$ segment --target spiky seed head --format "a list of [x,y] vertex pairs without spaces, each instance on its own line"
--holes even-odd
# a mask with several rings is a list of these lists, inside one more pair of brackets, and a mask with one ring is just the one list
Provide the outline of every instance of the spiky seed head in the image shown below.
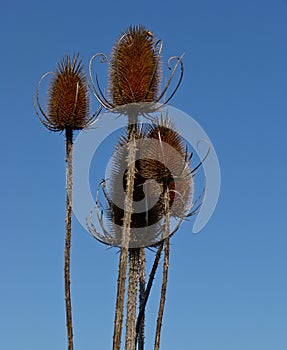
[[[167,117],[158,121],[158,124],[152,126],[147,134],[147,138],[156,142],[149,142],[149,147],[145,147],[145,151],[143,155],[141,175],[145,178],[154,180],[161,185],[162,193],[167,189],[169,190],[169,204],[171,216],[179,217],[183,217],[188,213],[191,206],[192,206],[193,178],[190,172],[189,165],[187,161],[188,156],[186,152],[186,145],[182,136],[175,129],[170,119]],[[165,204],[162,201],[162,212]],[[149,188],[153,192],[153,188]]]
[[[126,135],[120,138],[113,156],[109,176],[109,180],[107,184],[108,206],[105,210],[105,214],[108,219],[106,223],[109,234],[113,237],[112,241],[112,245],[121,244],[123,231],[125,211],[124,210],[125,197],[128,186],[127,179],[127,173],[129,164],[127,160],[129,151],[128,130]],[[146,187],[146,179],[141,176],[141,159],[135,161],[135,169],[133,191],[133,203],[138,203],[142,201],[142,205],[141,209],[131,213],[130,232],[130,246],[139,246],[152,245],[158,241],[158,237],[161,233],[160,218],[161,220],[161,202],[156,203],[151,197],[146,197],[145,192],[147,191]],[[137,145],[140,149],[140,145],[143,140],[143,134],[140,133],[136,135]],[[136,150],[136,159],[139,158],[139,149]]]
[[[118,207],[113,200],[112,213],[112,219],[115,224],[122,226],[124,222],[122,222],[124,214],[123,207],[124,197],[120,197],[124,195],[127,189],[127,177],[128,165],[127,161],[129,149],[128,136],[120,138],[117,146],[117,150],[113,158],[113,164],[110,176],[111,183],[110,186],[110,190],[113,194],[114,198],[117,198],[116,203],[122,203],[121,208]],[[141,143],[144,142],[143,135],[141,133],[136,135],[138,149],[136,151],[135,171],[134,178],[133,201],[136,202],[142,201],[146,199],[146,206],[142,212],[132,213],[132,217],[131,228],[140,228],[147,227],[156,223],[159,221],[160,214],[159,209],[156,205],[149,209],[149,199],[151,198],[145,198],[145,185],[146,179],[141,175],[142,171],[142,166],[140,157],[140,153]],[[121,187],[124,191],[119,191]]]
[[156,100],[159,89],[161,74],[160,59],[160,55],[154,35],[142,25],[138,25],[133,27],[131,25],[121,37],[115,45],[112,50],[111,60],[109,74],[109,84],[110,96],[114,105],[119,106],[136,102],[152,102]]
[[[151,247],[162,239],[162,224],[167,211],[174,217],[184,218],[188,213],[192,205],[193,187],[193,178],[188,165],[188,157],[184,140],[168,118],[164,118],[154,125],[148,124],[142,128],[136,136],[137,140],[133,195],[133,203],[146,203],[140,212],[136,211],[131,213],[130,231],[132,244],[143,242]],[[127,186],[127,176],[129,146],[128,135],[120,139],[112,159],[110,171],[108,176],[109,180],[107,187],[108,201],[108,206],[105,210],[109,234],[114,238],[113,242],[120,242],[124,224],[124,205]],[[169,202],[167,208],[165,200],[165,190],[169,190]]]
[[82,61],[78,59],[78,53],[71,58],[68,54],[63,58],[52,77],[48,90],[47,114],[51,128],[58,131],[66,129],[83,129],[87,124],[89,120],[90,106],[90,102],[88,82],[83,70]]

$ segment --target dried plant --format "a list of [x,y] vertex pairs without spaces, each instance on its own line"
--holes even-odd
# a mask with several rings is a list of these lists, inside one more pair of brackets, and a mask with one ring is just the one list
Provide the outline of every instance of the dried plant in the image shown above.
[[[149,118],[151,112],[157,111],[173,97],[181,82],[183,75],[183,67],[182,56],[171,57],[168,61],[168,68],[171,72],[166,84],[160,90],[162,71],[161,55],[162,51],[162,41],[157,39],[151,31],[140,25],[133,27],[129,27],[120,37],[112,49],[110,62],[104,53],[97,53],[90,60],[89,70],[94,95],[104,108],[127,116],[127,132],[118,142],[112,161],[111,171],[108,181],[103,180],[99,186],[95,209],[91,211],[88,229],[95,238],[108,245],[120,247],[120,253],[113,341],[113,350],[120,350],[123,318],[127,263],[129,263],[125,350],[144,350],[145,324],[145,309],[164,246],[164,262],[161,297],[156,330],[155,349],[159,350],[161,328],[166,295],[169,259],[169,239],[178,229],[185,218],[194,214],[193,187],[193,176],[200,164],[191,171],[190,164],[192,154],[188,154],[185,142],[168,117],[164,116],[158,119],[151,118],[153,123],[145,126],[139,123],[139,114]],[[109,62],[109,70],[108,89],[103,90],[100,86],[97,73],[93,78],[93,63],[98,57],[101,63]],[[153,266],[146,284],[145,250],[149,246],[157,249]],[[93,222],[93,213],[96,213],[102,232],[98,232]],[[135,203],[146,200],[142,211],[137,211]],[[170,92],[171,83],[179,68],[179,75],[172,91]],[[139,295],[139,307],[138,316],[136,310],[138,293]],[[100,192],[103,196],[105,203],[100,200]],[[108,94],[103,93],[107,90]]]
[[[68,349],[73,350],[73,333],[72,316],[70,268],[71,244],[72,206],[72,159],[73,137],[73,131],[86,128],[94,123],[96,117],[100,110],[90,116],[90,103],[89,88],[86,76],[84,73],[81,60],[78,60],[78,53],[71,58],[68,54],[63,58],[55,72],[49,72],[45,74],[40,78],[36,91],[36,101],[34,104],[36,113],[43,125],[52,131],[65,131],[66,139],[66,231],[65,242],[64,265],[65,297],[67,334],[68,340]],[[39,91],[42,81],[47,75],[52,75],[48,89],[48,93],[47,112],[45,112],[40,103],[39,96]]]
[[[202,203],[195,207],[200,198],[194,200],[194,175],[209,153],[198,165],[192,168],[190,163],[192,158],[185,141],[167,114],[156,118],[151,116],[151,112],[157,112],[171,100],[181,83],[184,69],[181,55],[171,57],[166,64],[171,73],[165,85],[161,88],[162,68],[162,41],[157,39],[153,33],[141,25],[127,27],[112,48],[110,62],[105,54],[97,53],[90,59],[89,70],[92,90],[101,106],[95,114],[91,113],[88,81],[78,54],[64,57],[55,71],[44,74],[39,80],[36,91],[35,110],[42,124],[51,131],[65,131],[66,139],[66,227],[64,273],[66,314],[68,349],[73,350],[73,335],[70,281],[71,233],[72,207],[72,167],[73,135],[74,131],[86,128],[93,124],[102,108],[127,116],[127,127],[124,134],[117,143],[108,180],[104,179],[100,184],[97,191],[96,206],[90,213],[90,220],[87,224],[90,233],[102,243],[120,248],[120,252],[113,340],[113,350],[120,350],[123,324],[125,291],[127,283],[125,350],[144,350],[145,341],[145,310],[157,269],[163,252],[164,256],[161,292],[156,327],[154,350],[159,350],[163,317],[167,288],[170,247],[170,239],[186,218],[196,213]],[[98,76],[93,77],[93,64],[96,58],[100,58],[100,62],[105,63],[109,61],[108,78],[108,88],[104,90],[100,87]],[[42,82],[49,74],[48,99],[45,112],[40,103],[39,92]],[[146,248],[156,250],[154,261],[147,281],[146,279]],[[95,212],[102,231],[98,232],[93,222]],[[139,115],[149,118],[150,123],[139,123]],[[137,207],[137,202],[142,204],[141,211]],[[178,76],[176,82],[172,83],[174,76]],[[140,307],[137,313],[137,301]]]
[[[155,121],[154,125],[148,124],[138,129],[136,140],[134,185],[132,198],[135,203],[146,197],[146,206],[142,212],[131,212],[130,231],[130,246],[159,247],[147,287],[140,285],[142,289],[140,307],[135,329],[136,338],[132,337],[135,345],[139,339],[139,349],[143,348],[143,338],[144,330],[143,326],[145,308],[164,245],[165,248],[163,283],[156,336],[156,343],[159,347],[160,335],[167,282],[169,254],[169,238],[176,232],[184,218],[188,216],[193,207],[193,171],[190,167],[191,154],[188,153],[184,140],[169,118],[165,116]],[[111,171],[108,175],[109,183],[103,181],[100,186],[107,202],[103,205],[97,198],[97,215],[104,234],[97,233],[91,219],[90,232],[100,241],[113,246],[121,246],[125,210],[123,206],[127,185],[126,174],[128,165],[127,156],[129,152],[127,147],[128,137],[127,135],[119,139],[112,161]],[[134,296],[137,292],[135,281],[139,279],[139,274],[144,274],[143,268],[138,267],[139,258],[137,249],[130,249],[134,256],[130,256],[129,260],[136,259],[130,265],[128,289]],[[179,221],[175,228],[171,230],[170,221],[170,216]],[[158,199],[153,206],[149,205],[154,202],[154,196]],[[145,192],[142,187],[147,184]],[[123,191],[118,191],[121,186]],[[116,203],[122,203],[121,207]],[[129,308],[127,312],[133,312]],[[131,277],[135,274],[136,278]]]
[[[155,101],[157,95],[160,82],[160,59],[161,47],[158,47],[159,42],[156,42],[153,34],[142,26],[130,27],[120,38],[115,45],[112,51],[109,74],[109,89],[112,100],[111,106],[117,107],[133,103]],[[139,249],[128,249],[130,243],[131,227],[139,219],[138,215],[133,215],[132,199],[135,193],[135,186],[139,186],[135,181],[136,168],[135,167],[136,147],[135,145],[138,132],[137,127],[138,118],[137,113],[134,114],[128,113],[128,132],[127,147],[128,153],[126,159],[128,160],[126,176],[126,195],[124,201],[122,244],[119,271],[117,302],[120,301],[116,308],[114,339],[114,350],[119,349],[121,341],[121,334],[123,310],[124,283],[126,278],[126,268],[128,251],[130,256],[129,261],[129,271],[126,330],[126,350],[133,350],[136,335],[136,326],[135,322],[136,318],[137,292],[134,287],[138,285],[139,258],[140,254]],[[150,217],[156,216],[156,213],[151,213]]]
[[[158,253],[151,273],[150,280],[152,282],[158,265],[163,246],[165,246],[164,253],[164,262],[161,297],[156,330],[155,349],[159,349],[161,329],[166,293],[169,262],[169,241],[170,237],[176,230],[172,231],[170,225],[170,220],[172,216],[180,219],[180,223],[188,214],[193,205],[193,179],[189,164],[191,157],[187,152],[187,148],[181,135],[176,131],[174,125],[166,115],[164,118],[160,118],[150,129],[147,135],[148,140],[157,141],[155,142],[149,142],[149,147],[145,147],[143,154],[142,176],[149,179],[154,179],[160,185],[161,193],[159,200],[163,222],[161,226],[163,240],[159,244]],[[138,337],[144,311],[144,309],[139,312],[137,323],[137,335]],[[151,287],[150,283],[143,306],[145,306]],[[154,193],[153,188],[150,193]]]

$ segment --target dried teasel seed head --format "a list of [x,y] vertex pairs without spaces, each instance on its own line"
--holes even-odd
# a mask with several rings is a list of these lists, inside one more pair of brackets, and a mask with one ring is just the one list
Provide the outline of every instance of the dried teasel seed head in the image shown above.
[[[151,207],[149,205],[149,198],[145,198],[145,183],[147,179],[141,175],[142,171],[141,167],[142,167],[140,156],[142,144],[144,142],[143,133],[136,134],[137,147],[136,154],[133,196],[133,201],[136,202],[146,200],[146,205],[141,212],[132,213],[132,217],[131,228],[140,228],[152,225],[159,221],[160,214],[159,209],[156,205]],[[117,150],[113,158],[113,167],[110,175],[111,183],[111,191],[115,197],[117,196],[119,188],[123,189],[120,195],[125,195],[128,186],[126,177],[129,164],[127,161],[129,149],[128,136],[125,136],[120,139],[117,146]],[[118,208],[113,202],[113,221],[118,225],[123,225],[122,221],[124,213],[122,209]],[[119,198],[122,203],[121,207],[123,208],[124,197],[119,197],[116,202],[119,203]]]
[[71,58],[68,54],[65,56],[59,64],[57,69],[54,73],[50,82],[48,93],[47,113],[48,123],[53,130],[73,129],[73,130],[85,128],[90,120],[89,114],[90,112],[90,102],[88,81],[83,71],[82,61],[78,59],[78,53]]
[[[152,197],[146,197],[146,192],[151,192],[147,189],[150,184],[146,183],[146,179],[141,176],[141,164],[140,153],[141,143],[144,142],[143,135],[144,134],[140,133],[136,135],[137,148],[136,155],[134,180],[133,191],[133,212],[131,213],[130,232],[130,246],[151,245],[158,241],[158,237],[161,233],[160,229],[161,211],[161,203],[154,201]],[[122,239],[125,211],[124,212],[126,192],[128,187],[127,180],[127,173],[129,164],[127,160],[129,151],[128,135],[124,135],[119,141],[112,159],[107,185],[108,208],[104,209],[107,219],[106,223],[109,234],[113,236],[113,242],[120,244]],[[140,208],[136,208],[136,204],[141,202]]]
[[112,51],[109,75],[109,88],[112,101],[115,106],[121,106],[129,103],[142,102],[151,102],[155,101],[158,94],[161,75],[160,68],[160,53],[158,47],[158,43],[155,39],[154,35],[142,25],[131,27],[124,33],[115,45]]
[[[192,205],[193,189],[193,178],[189,166],[189,158],[187,154],[186,144],[182,136],[175,129],[169,118],[165,117],[158,121],[156,125],[151,126],[147,136],[150,141],[142,155],[141,176],[147,179],[153,179],[162,186],[162,195],[165,190],[169,190],[169,205],[171,215],[182,218],[187,215]],[[151,193],[155,190],[150,187]],[[164,208],[164,204],[162,201],[162,208]]]
[[[167,214],[180,219],[179,224],[188,215],[193,204],[193,176],[189,165],[190,157],[187,153],[186,143],[180,133],[176,131],[168,117],[156,121],[156,124],[141,124],[135,138],[136,143],[135,154],[132,208],[130,226],[130,247],[149,246],[155,246],[168,234],[172,235],[180,226],[176,226],[170,232],[162,230]],[[119,140],[115,151],[112,157],[104,191],[106,207],[99,200],[97,210],[99,219],[104,235],[97,234],[100,241],[105,242],[110,245],[121,246],[124,227],[125,209],[125,202],[129,180],[127,176],[128,167],[132,164],[128,164],[128,159],[130,143],[127,129],[127,134]],[[169,194],[167,204],[166,197],[167,190]]]

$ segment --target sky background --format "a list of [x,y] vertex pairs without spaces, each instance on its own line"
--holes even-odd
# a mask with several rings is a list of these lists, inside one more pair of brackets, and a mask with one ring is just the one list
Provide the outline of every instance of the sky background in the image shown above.
[[[192,223],[185,224],[172,240],[169,281],[161,350],[282,350],[287,348],[287,253],[286,217],[287,173],[286,151],[287,109],[287,48],[286,33],[287,0],[229,1],[225,0],[117,2],[99,1],[27,1],[3,2],[0,15],[1,47],[1,130],[0,147],[1,161],[0,184],[0,350],[62,350],[66,348],[66,337],[63,286],[63,254],[65,223],[65,188],[64,135],[48,132],[37,119],[31,102],[38,80],[45,71],[53,70],[64,54],[79,52],[86,66],[95,52],[110,53],[111,47],[125,28],[131,24],[143,24],[164,42],[163,60],[184,52],[185,75],[180,88],[171,103],[196,119],[209,136],[218,155],[222,178],[220,198],[213,216],[204,229],[197,235],[192,234]],[[73,222],[72,261],[72,292],[75,350],[111,349],[118,260],[119,255],[115,249],[108,250],[88,235],[75,218]],[[159,293],[159,275],[148,306],[147,350],[152,349],[155,325],[154,320]],[[102,85],[106,87],[106,67],[100,67]]]

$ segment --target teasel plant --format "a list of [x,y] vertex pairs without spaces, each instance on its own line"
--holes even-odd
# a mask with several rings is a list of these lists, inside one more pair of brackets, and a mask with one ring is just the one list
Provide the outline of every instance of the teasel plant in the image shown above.
[[[160,346],[160,339],[166,296],[169,264],[170,244],[170,237],[176,232],[184,218],[194,213],[191,209],[193,208],[193,173],[190,169],[190,160],[193,155],[188,153],[184,140],[176,130],[167,114],[165,117],[158,120],[147,135],[149,143],[144,149],[142,170],[142,174],[145,178],[155,180],[160,186],[160,195],[159,199],[161,210],[162,221],[161,225],[162,239],[159,243],[158,252],[164,250],[164,258],[161,294],[156,325],[156,332],[155,337],[154,350],[158,350]],[[178,223],[173,231],[171,229],[171,218],[174,217],[178,219]],[[141,323],[141,314],[139,313],[137,325],[139,329]],[[157,258],[154,262],[158,263]]]
[[[113,350],[120,350],[121,344],[127,264],[129,264],[126,331],[125,349],[135,349],[138,342],[138,349],[143,350],[145,333],[145,308],[164,245],[166,242],[163,286],[156,334],[160,334],[166,287],[169,250],[169,237],[179,228],[179,223],[173,231],[170,230],[170,214],[179,215],[171,210],[170,203],[176,196],[178,211],[180,206],[185,208],[191,205],[186,203],[185,193],[181,193],[170,187],[171,182],[167,182],[161,178],[156,180],[161,186],[160,201],[150,210],[143,214],[135,213],[132,202],[143,195],[143,185],[147,178],[155,181],[155,177],[146,177],[148,169],[151,175],[153,169],[161,169],[155,162],[144,161],[138,161],[139,143],[154,139],[158,143],[162,142],[158,137],[169,135],[172,145],[174,136],[168,122],[162,122],[160,129],[144,130],[139,122],[140,115],[152,120],[151,114],[158,111],[172,99],[182,81],[184,70],[182,56],[173,56],[168,59],[167,66],[170,71],[170,76],[161,90],[162,66],[162,52],[163,44],[161,40],[157,40],[153,33],[141,25],[129,27],[118,40],[113,47],[110,60],[104,53],[98,53],[92,56],[89,67],[90,78],[95,96],[105,110],[127,116],[127,132],[117,146],[122,149],[115,159],[115,164],[110,183],[110,191],[106,191],[107,181],[103,180],[99,186],[99,190],[103,192],[106,200],[107,208],[101,210],[101,205],[97,194],[96,206],[95,210],[103,232],[99,233],[93,223],[92,210],[88,224],[88,228],[92,235],[103,243],[120,248],[120,253],[113,341]],[[109,79],[108,94],[100,87],[98,75],[94,73],[93,64],[97,58],[102,63],[109,63]],[[153,234],[154,242],[147,245],[133,247],[133,240],[139,236],[134,235],[134,231],[140,228],[146,233],[148,226],[153,226]],[[146,284],[145,249],[150,246],[158,249],[148,282]],[[117,188],[111,184],[119,182],[124,188],[124,195],[121,199],[122,208],[114,204],[111,194],[117,192]],[[191,158],[182,148],[182,140],[179,147],[185,163],[181,165],[181,170],[185,169]],[[137,295],[139,291],[139,312],[136,320]],[[109,219],[108,225],[103,224],[105,214]],[[150,190],[150,200],[157,191]],[[190,212],[184,216],[181,211],[180,223]],[[123,165],[126,169],[123,174],[119,168]],[[194,175],[186,175],[186,182]],[[121,181],[119,174],[123,176]]]
[[[34,106],[36,113],[41,123],[49,130],[55,132],[65,132],[66,146],[66,217],[65,221],[66,229],[65,237],[64,268],[65,302],[67,337],[67,346],[68,350],[73,350],[73,326],[72,319],[71,282],[70,270],[71,262],[71,245],[72,223],[72,165],[73,143],[73,136],[75,131],[85,129],[92,126],[100,112],[101,107],[93,114],[91,114],[91,108],[90,89],[81,59],[79,59],[79,53],[72,56],[67,54],[62,59],[58,65],[56,70],[45,73],[40,79],[37,85]],[[40,87],[44,79],[50,77],[47,93],[48,97],[46,105],[46,109],[42,107],[39,96]]]
[[[153,266],[149,277],[148,284],[144,283],[144,290],[140,295],[139,311],[136,318],[136,335],[132,349],[143,349],[144,345],[142,336],[145,310],[146,305],[163,250],[164,248],[164,261],[161,294],[156,330],[155,343],[155,349],[159,349],[161,329],[166,296],[169,261],[169,239],[179,228],[183,220],[197,213],[201,205],[200,198],[194,199],[194,176],[201,163],[192,169],[190,165],[192,154],[188,153],[184,140],[176,129],[166,114],[163,118],[156,120],[154,125],[148,124],[140,127],[136,142],[136,154],[133,201],[137,202],[145,200],[143,210],[131,213],[130,238],[130,247],[145,247],[138,250],[140,254],[145,248],[157,250]],[[120,206],[123,202],[127,183],[125,176],[128,150],[126,146],[128,138],[127,133],[119,141],[112,158],[111,167],[107,175],[110,180],[101,182],[97,194],[95,212],[103,233],[98,232],[92,218],[93,210],[90,217],[89,228],[92,235],[101,242],[111,246],[120,247],[121,243],[124,215],[124,209]],[[144,259],[140,258],[140,267],[136,267],[136,273],[140,275],[145,274],[145,270],[141,265]],[[134,283],[139,280],[137,274],[137,279],[127,286],[137,292],[137,287]],[[103,193],[104,205],[101,201],[99,192]],[[138,285],[143,288],[141,278]],[[138,265],[132,264],[133,269]],[[134,254],[128,258],[135,258]],[[122,186],[123,192],[119,191]]]

